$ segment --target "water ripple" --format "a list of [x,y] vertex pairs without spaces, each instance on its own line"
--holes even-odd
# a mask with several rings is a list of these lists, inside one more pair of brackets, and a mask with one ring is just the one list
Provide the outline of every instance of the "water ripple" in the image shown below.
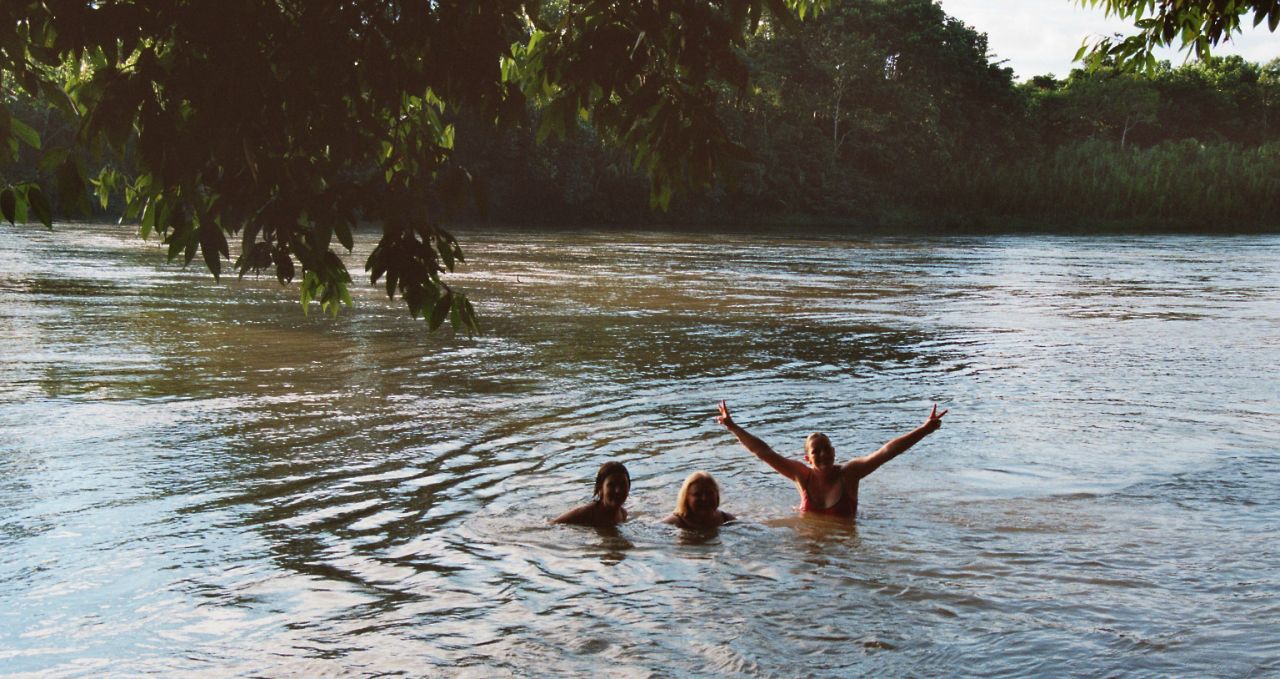
[[[689,675],[1262,676],[1276,672],[1280,649],[1266,624],[1277,616],[1280,480],[1277,351],[1280,346],[1280,243],[1276,239],[1019,237],[865,240],[722,234],[477,232],[465,236],[470,261],[456,280],[478,303],[488,333],[475,339],[425,331],[375,291],[358,288],[359,308],[335,320],[299,314],[293,292],[265,279],[211,285],[197,272],[165,267],[162,253],[111,227],[76,225],[45,233],[0,230],[0,338],[7,348],[0,376],[0,665],[15,676],[427,674],[457,676]],[[828,431],[842,457],[867,453],[918,423],[934,400],[953,409],[943,430],[863,483],[858,527],[795,515],[796,491],[713,425],[718,399],[781,453],[797,456],[810,431]],[[614,532],[554,526],[547,519],[589,498],[596,467],[607,458],[624,461],[632,472],[631,522]],[[683,476],[698,467],[715,473],[738,522],[706,536],[663,525]],[[372,241],[363,233],[351,261],[358,265]]]

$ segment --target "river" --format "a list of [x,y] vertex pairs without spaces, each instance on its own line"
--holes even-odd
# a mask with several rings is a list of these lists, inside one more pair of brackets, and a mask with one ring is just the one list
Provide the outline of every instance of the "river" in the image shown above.
[[[469,262],[450,280],[473,297],[486,332],[475,339],[427,329],[366,282],[355,285],[356,308],[333,318],[300,309],[295,292],[268,276],[216,283],[204,272],[165,264],[163,250],[122,226],[67,224],[53,230],[2,225],[0,238],[0,674],[19,676],[582,676],[661,677],[699,675],[814,676],[1259,676],[1280,674],[1280,236],[793,237],[780,234],[468,230],[460,234]],[[934,401],[951,410],[942,429],[862,482],[857,526],[796,515],[796,491],[714,424],[715,403],[725,398],[741,425],[797,458],[808,432],[829,432],[840,459],[864,454],[922,422]],[[589,498],[596,466],[616,458],[632,473],[631,520],[616,532],[551,525],[547,519]],[[712,471],[737,522],[705,536],[662,525],[685,474]],[[363,237],[349,263],[358,282],[370,238]]]

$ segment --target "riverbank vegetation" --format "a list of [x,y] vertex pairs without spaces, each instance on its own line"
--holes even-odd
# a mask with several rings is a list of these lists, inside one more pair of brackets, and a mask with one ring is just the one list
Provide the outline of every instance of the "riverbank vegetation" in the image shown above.
[[[460,112],[446,120],[457,129],[453,155],[478,181],[482,204],[456,216],[462,220],[528,224],[848,224],[858,226],[912,226],[936,229],[1118,226],[1199,230],[1269,228],[1280,223],[1280,60],[1262,66],[1236,57],[1215,57],[1175,67],[1165,62],[1137,74],[1103,63],[1093,71],[1078,69],[1061,78],[1044,74],[1020,83],[992,57],[982,30],[948,16],[931,0],[884,2],[847,0],[804,22],[752,34],[743,46],[752,86],[742,92],[715,80],[717,115],[744,150],[708,188],[676,194],[664,211],[651,205],[649,172],[585,120],[531,97],[513,126],[500,130]],[[27,145],[6,173],[33,179],[45,188],[49,204],[83,208],[86,193],[66,163],[86,164],[91,178],[104,168],[130,172],[134,141],[105,157],[49,155]],[[77,130],[53,105],[7,85],[5,102],[15,122],[34,129],[50,148],[66,148]],[[118,198],[108,208],[118,214],[125,206]]]
[[1105,63],[1095,70],[1076,69],[1062,78],[1044,74],[1020,83],[992,57],[981,31],[948,16],[932,1],[846,2],[791,31],[763,32],[747,44],[753,87],[744,94],[720,98],[720,116],[749,152],[731,177],[701,192],[677,196],[668,211],[647,210],[645,176],[583,123],[562,138],[537,139],[542,112],[531,108],[526,126],[498,137],[462,125],[457,150],[489,185],[490,220],[504,223],[599,224],[830,224],[947,229],[1000,228],[1269,229],[1280,225],[1280,59],[1264,66],[1231,56],[1131,73]]
[[[717,114],[745,151],[721,180],[702,190],[677,194],[666,209],[653,209],[648,172],[579,117],[548,126],[561,112],[530,101],[514,126],[497,132],[482,120],[451,116],[458,137],[453,153],[482,184],[484,204],[460,216],[473,222],[572,224],[837,224],[930,228],[1087,227],[1092,224],[1140,228],[1231,229],[1280,225],[1280,58],[1264,66],[1231,56],[1129,73],[1103,61],[1095,70],[1076,69],[1062,79],[1046,73],[1019,84],[989,53],[984,33],[949,16],[932,0],[878,1],[844,0],[819,15],[787,28],[766,27],[744,44],[751,85],[745,92],[718,81]],[[34,131],[53,155],[34,145],[20,145],[5,173],[44,186],[45,203],[68,215],[90,209],[83,180],[67,164],[82,165],[86,177],[97,178],[103,169],[135,173],[136,139],[103,156],[66,151],[77,136],[76,120],[60,115],[54,101],[24,94],[5,72],[5,108],[14,125]],[[121,195],[96,209],[117,216],[125,207]]]

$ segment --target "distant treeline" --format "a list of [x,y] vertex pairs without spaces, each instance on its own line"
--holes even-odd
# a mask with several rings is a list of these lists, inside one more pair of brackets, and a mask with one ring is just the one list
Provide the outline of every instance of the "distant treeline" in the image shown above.
[[[1097,226],[1212,229],[1273,228],[1280,223],[1280,59],[1263,66],[1230,56],[1135,75],[1106,68],[1091,73],[1077,69],[1061,80],[1049,74],[1016,84],[1011,70],[991,61],[986,35],[945,14],[933,0],[845,0],[816,18],[785,28],[767,27],[745,45],[753,87],[744,93],[726,85],[715,92],[722,120],[747,151],[713,187],[676,194],[667,212],[651,210],[645,173],[624,153],[585,127],[540,139],[541,112],[531,105],[524,128],[502,134],[458,111],[455,152],[484,184],[483,208],[460,218],[506,223],[589,224],[677,224],[828,223],[935,228],[1088,227]],[[10,110],[51,142],[75,132],[43,102],[22,99],[5,87]],[[21,159],[32,177],[45,174],[35,153]],[[83,162],[129,167],[128,154]]]
[[720,92],[721,116],[749,152],[734,176],[709,190],[678,195],[667,213],[648,211],[646,182],[625,156],[583,129],[537,144],[538,111],[531,110],[527,132],[496,137],[475,126],[461,125],[458,148],[489,186],[490,219],[503,222],[682,223],[818,222],[923,227],[1061,227],[1122,226],[1211,229],[1270,228],[1280,223],[1280,59],[1263,66],[1232,56],[1139,74],[1075,70],[1062,80],[1049,74],[1015,84],[1011,70],[991,61],[985,34],[947,15],[931,0],[903,0],[892,2],[844,2],[791,30],[765,31],[747,45],[754,87],[748,93]]

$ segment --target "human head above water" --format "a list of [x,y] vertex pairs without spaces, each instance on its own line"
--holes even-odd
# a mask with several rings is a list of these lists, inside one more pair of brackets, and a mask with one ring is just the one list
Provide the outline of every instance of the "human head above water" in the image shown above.
[[[621,505],[625,500],[630,488],[630,476],[626,468],[622,463],[615,461],[610,461],[602,464],[597,474],[594,489],[594,498],[598,501],[610,500],[609,504]],[[623,478],[621,482],[615,481],[611,483],[610,478],[619,475]]]
[[835,456],[834,447],[825,433],[812,433],[806,438],[805,447],[806,457],[813,466],[823,466],[834,464]]
[[686,478],[679,492],[674,513],[679,516],[684,517],[691,514],[715,510],[719,507],[720,499],[720,492],[718,484],[707,471],[695,471]]

